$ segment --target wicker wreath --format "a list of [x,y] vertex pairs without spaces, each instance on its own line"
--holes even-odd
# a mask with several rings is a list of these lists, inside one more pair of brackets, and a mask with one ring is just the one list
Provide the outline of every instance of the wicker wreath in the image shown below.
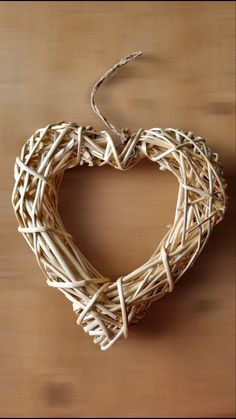
[[[202,137],[195,137],[192,133],[170,128],[139,129],[136,133],[122,132],[122,143],[116,146],[111,136],[105,131],[97,132],[94,128],[73,123],[59,122],[37,130],[23,146],[20,157],[16,158],[14,173],[15,183],[12,196],[12,202],[19,225],[18,230],[22,233],[35,255],[39,264],[47,278],[47,284],[58,289],[71,301],[77,317],[77,321],[89,335],[93,336],[94,342],[100,344],[102,350],[106,350],[123,335],[127,337],[129,325],[138,321],[143,317],[150,304],[173,290],[175,284],[196,259],[206,243],[213,228],[223,217],[226,206],[225,182],[221,166],[218,162],[218,155],[210,150]],[[113,281],[103,275],[94,268],[76,246],[71,235],[65,229],[58,211],[58,192],[65,170],[79,165],[100,166],[107,164],[119,170],[128,170],[145,157],[158,164],[161,170],[168,170],[176,176],[179,183],[179,188],[173,224],[149,260],[134,271]],[[118,132],[99,112],[94,102],[94,95],[99,85],[116,69],[141,54],[136,52],[127,57],[111,69],[95,85],[92,96],[92,104],[94,109],[109,127]]]

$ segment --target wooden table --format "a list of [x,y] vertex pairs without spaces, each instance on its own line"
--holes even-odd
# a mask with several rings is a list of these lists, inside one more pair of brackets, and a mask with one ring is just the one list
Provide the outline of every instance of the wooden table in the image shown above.
[[[235,220],[234,203],[234,2],[0,2],[0,66],[1,216],[1,286],[0,417],[221,417],[232,417],[234,413],[234,266],[235,243],[233,233]],[[206,137],[211,148],[219,153],[229,187],[229,207],[224,221],[216,228],[208,245],[193,268],[187,272],[172,294],[153,304],[144,320],[130,330],[129,339],[119,341],[110,351],[101,352],[75,323],[76,319],[70,305],[61,294],[46,285],[46,279],[37,264],[34,256],[19,233],[11,204],[14,160],[27,138],[38,128],[58,120],[76,121],[81,125],[91,125],[99,129],[106,128],[90,109],[90,91],[96,81],[109,67],[134,50],[143,50],[143,56],[125,68],[104,85],[97,98],[101,110],[119,127],[177,127]],[[175,179],[170,174],[160,172],[154,164],[144,161],[130,172],[122,173],[109,167],[73,169],[66,174],[60,190],[60,209],[65,225],[83,252],[100,271],[114,279],[140,265],[148,258],[163,235],[174,214],[177,186]]]

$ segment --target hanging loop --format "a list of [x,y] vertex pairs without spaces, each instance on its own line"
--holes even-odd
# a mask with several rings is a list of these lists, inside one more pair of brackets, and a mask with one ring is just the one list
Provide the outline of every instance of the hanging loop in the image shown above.
[[127,64],[131,61],[138,57],[142,54],[142,51],[138,51],[130,54],[124,58],[123,58],[116,64],[105,73],[95,84],[92,90],[91,95],[91,105],[93,110],[102,120],[113,132],[119,136],[120,136],[122,142],[128,138],[130,134],[129,130],[125,129],[121,130],[123,131],[118,131],[116,127],[101,113],[97,106],[95,102],[95,95],[98,89],[104,81],[110,77],[113,73],[121,67]]

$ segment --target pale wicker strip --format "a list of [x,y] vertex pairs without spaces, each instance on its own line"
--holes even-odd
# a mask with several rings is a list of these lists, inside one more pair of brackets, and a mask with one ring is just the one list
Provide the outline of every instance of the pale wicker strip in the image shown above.
[[[227,198],[225,192],[226,186],[221,166],[218,161],[218,155],[209,149],[204,138],[194,136],[192,132],[184,132],[178,129],[166,128],[139,129],[136,133],[128,135],[119,131],[103,117],[104,122],[126,141],[116,147],[111,136],[106,131],[98,132],[90,126],[80,126],[75,123],[59,122],[37,130],[23,146],[20,156],[16,158],[14,170],[15,183],[12,196],[12,202],[19,225],[19,229],[34,253],[40,266],[47,277],[47,284],[60,290],[71,302],[77,317],[77,323],[92,336],[95,343],[99,343],[102,350],[108,349],[123,335],[127,338],[129,325],[138,321],[143,317],[150,304],[173,290],[176,283],[188,268],[193,264],[205,245],[213,228],[223,217],[225,211]],[[132,272],[113,281],[105,277],[92,266],[75,244],[71,235],[66,232],[58,211],[58,192],[65,170],[79,165],[100,166],[107,164],[119,170],[128,170],[145,157],[158,164],[161,170],[168,170],[176,176],[179,186],[175,215],[171,227],[148,261],[143,265]],[[94,96],[98,86],[93,90],[91,99],[94,109]],[[130,61],[131,54],[120,63]],[[133,53],[133,59],[141,53]],[[101,115],[95,106],[95,111]]]

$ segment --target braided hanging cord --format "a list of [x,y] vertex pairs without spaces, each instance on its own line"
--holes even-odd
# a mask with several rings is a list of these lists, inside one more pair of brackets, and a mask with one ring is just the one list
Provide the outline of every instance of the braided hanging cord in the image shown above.
[[120,62],[116,64],[103,75],[95,84],[92,90],[91,95],[91,100],[90,102],[93,110],[112,131],[121,138],[121,141],[123,141],[127,138],[128,132],[124,131],[123,129],[120,133],[117,129],[100,111],[97,106],[95,102],[95,96],[97,92],[97,91],[103,82],[107,79],[116,71],[121,67],[129,63],[129,62],[142,55],[142,51],[137,51],[139,52],[134,52],[130,54],[124,58],[120,60]]
[[[222,168],[218,161],[218,155],[210,150],[204,138],[177,129],[167,128],[140,129],[127,137],[125,142],[116,147],[111,136],[106,131],[98,132],[93,128],[63,121],[37,130],[23,146],[20,156],[16,158],[14,170],[15,183],[12,195],[12,203],[19,225],[18,231],[22,233],[35,255],[39,264],[47,279],[47,284],[61,291],[71,302],[79,324],[92,336],[95,343],[99,343],[103,351],[109,348],[123,335],[127,338],[129,325],[138,322],[144,315],[151,303],[173,290],[176,283],[194,262],[204,247],[214,226],[223,219],[226,206],[226,183],[223,177]],[[66,231],[58,211],[58,192],[65,170],[79,165],[100,166],[108,164],[119,170],[128,170],[138,163],[144,157],[158,164],[161,170],[167,169],[176,177],[179,184],[175,215],[172,225],[148,261],[130,273],[112,281],[96,270],[76,246],[71,235]],[[92,108],[110,128],[123,139],[123,133],[118,131],[98,110],[94,97],[99,85],[116,70],[141,54],[140,52],[131,54],[109,70],[94,86],[91,97]]]

